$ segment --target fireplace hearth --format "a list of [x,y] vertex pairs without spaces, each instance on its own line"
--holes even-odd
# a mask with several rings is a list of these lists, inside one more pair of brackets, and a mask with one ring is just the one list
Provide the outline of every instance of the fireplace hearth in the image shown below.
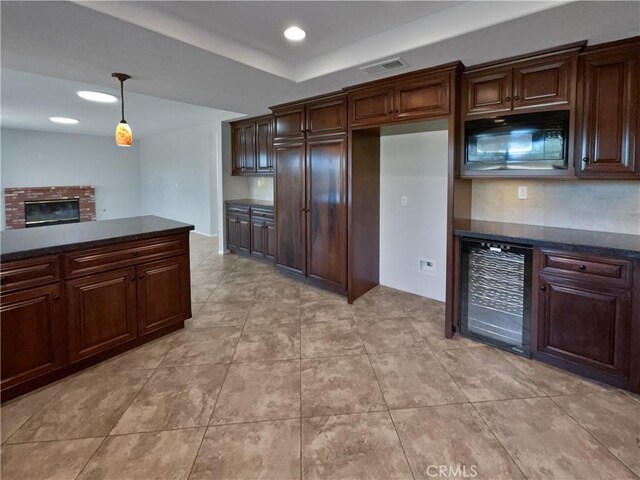
[[72,199],[60,199],[52,200],[30,201],[25,201],[25,228],[72,223],[76,223],[80,222],[79,198]]

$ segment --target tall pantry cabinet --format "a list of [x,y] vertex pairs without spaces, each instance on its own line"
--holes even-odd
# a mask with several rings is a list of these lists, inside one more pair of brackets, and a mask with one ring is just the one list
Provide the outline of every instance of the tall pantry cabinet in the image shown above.
[[275,214],[277,243],[276,262],[279,268],[298,274],[335,291],[345,293],[347,288],[346,262],[347,240],[347,185],[346,181],[347,137],[346,97],[342,94],[334,94],[303,103],[286,104],[271,108],[274,114]]

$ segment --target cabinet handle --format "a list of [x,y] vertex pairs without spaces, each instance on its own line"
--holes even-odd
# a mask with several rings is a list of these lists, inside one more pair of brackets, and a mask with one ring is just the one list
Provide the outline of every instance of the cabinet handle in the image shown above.
[[505,99],[506,103],[507,102],[511,101],[511,97],[507,96]]
[[305,210],[307,209],[303,208],[300,210],[302,214],[303,213],[307,211]]
[[519,100],[519,96],[517,95],[516,94],[513,98],[513,100],[517,101]]
[[53,301],[58,301],[60,298],[60,296],[56,294],[57,295],[53,295],[52,298]]
[[546,286],[542,285],[541,284],[540,289],[541,291],[545,291],[546,290]]
[[399,113],[399,109],[395,109],[394,112],[394,113],[398,114],[396,113]]
[[132,275],[130,279],[133,283],[134,282],[136,281],[136,276],[134,275]]
[[393,114],[393,109],[390,109],[388,112],[388,114]]
[[582,271],[586,270],[586,266],[584,265],[579,265],[578,269]]
[[139,280],[143,280],[145,277],[144,275],[139,275],[138,278]]
[[581,160],[585,163],[589,163],[590,159],[589,161],[589,157],[585,157]]

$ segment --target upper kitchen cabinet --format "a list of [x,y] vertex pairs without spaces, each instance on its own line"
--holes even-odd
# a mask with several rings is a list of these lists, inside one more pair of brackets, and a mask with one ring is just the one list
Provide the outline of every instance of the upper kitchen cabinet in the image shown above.
[[311,102],[306,105],[306,134],[308,138],[313,138],[336,134],[342,134],[347,132],[347,115],[346,98],[343,94],[324,98]]
[[413,120],[444,116],[449,113],[450,105],[450,85],[451,81],[449,70],[461,67],[460,63],[456,62],[439,68],[400,76],[351,89],[348,96],[349,110],[349,126],[379,125],[392,122]]
[[542,52],[496,64],[476,66],[469,69],[463,74],[463,97],[466,117],[472,116],[515,113],[535,109],[569,108],[574,100],[577,59],[579,50],[584,46],[584,42],[567,46],[553,52]]
[[304,138],[305,130],[305,109],[304,105],[294,105],[294,106],[277,110],[274,110],[274,141],[277,142],[292,140],[299,140]]
[[640,134],[640,122],[638,118],[638,110],[640,106],[640,36],[629,40],[588,48],[580,57],[579,63],[578,106],[578,119],[576,133],[576,175],[585,178],[632,179],[640,178],[640,162],[638,155],[637,139]]
[[264,116],[231,123],[232,133],[232,175],[245,175],[272,174],[273,170],[272,152],[273,126],[273,118],[270,116]]

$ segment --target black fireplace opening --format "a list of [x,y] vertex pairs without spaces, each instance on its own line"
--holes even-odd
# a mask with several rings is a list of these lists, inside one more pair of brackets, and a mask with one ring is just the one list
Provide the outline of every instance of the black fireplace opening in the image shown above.
[[80,221],[79,198],[74,198],[70,199],[51,200],[33,201],[25,201],[25,219],[27,228],[59,224],[76,223]]

